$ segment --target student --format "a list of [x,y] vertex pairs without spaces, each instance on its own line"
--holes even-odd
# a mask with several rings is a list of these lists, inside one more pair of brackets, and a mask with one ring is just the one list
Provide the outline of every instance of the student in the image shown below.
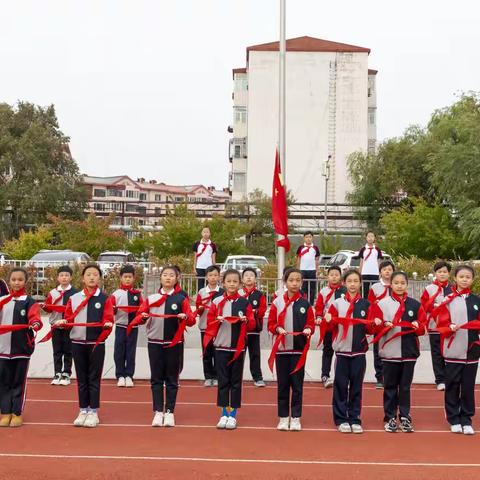
[[263,322],[265,314],[267,310],[267,303],[265,294],[256,288],[257,280],[257,271],[249,266],[243,270],[242,275],[243,288],[239,290],[239,295],[247,299],[252,307],[255,319],[255,329],[247,333],[247,347],[249,355],[250,369],[255,387],[265,387],[266,385],[263,379],[263,375],[261,369],[261,358],[260,335],[263,329]]
[[310,337],[315,327],[314,311],[309,302],[304,298],[300,292],[303,280],[300,270],[293,268],[285,272],[283,280],[288,292],[274,300],[270,308],[268,320],[268,331],[277,337],[269,362],[271,368],[273,368],[273,360],[276,364],[277,384],[277,398],[279,422],[276,429],[283,431],[301,431],[302,404],[306,357],[308,350]]
[[120,268],[120,287],[112,293],[112,299],[115,316],[115,334],[114,357],[116,372],[117,386],[130,388],[134,386],[133,378],[135,370],[136,353],[138,334],[138,327],[135,326],[127,337],[127,327],[134,319],[143,300],[140,290],[134,288],[135,280],[135,266],[126,264]]
[[365,237],[366,241],[366,245],[362,247],[355,258],[360,258],[360,265],[359,269],[362,276],[363,290],[363,294],[364,298],[368,298],[370,286],[374,283],[379,281],[379,268],[378,261],[383,258],[382,252],[375,244],[376,237],[374,232],[368,231]]
[[[379,266],[380,276],[380,281],[372,285],[369,290],[368,299],[371,305],[372,304],[376,303],[390,294],[390,288],[391,277],[395,269],[393,262],[389,260],[386,260],[381,262]],[[375,387],[378,389],[383,389],[383,364],[378,352],[378,343],[374,343],[373,347],[374,361],[374,365],[376,381]]]
[[432,284],[428,285],[424,290],[421,297],[421,303],[428,317],[428,330],[433,370],[434,372],[436,387],[439,391],[445,390],[445,362],[441,353],[440,336],[437,330],[436,320],[432,315],[432,311],[442,303],[446,296],[452,293],[452,286],[449,282],[451,269],[451,265],[444,261],[440,261],[434,264],[435,279]]
[[[316,317],[315,324],[320,326],[324,317],[332,303],[337,299],[346,294],[346,289],[342,283],[342,276],[340,267],[336,266],[330,266],[327,272],[328,285],[321,289],[315,305],[315,315]],[[330,376],[333,355],[332,338],[332,331],[327,331],[323,339],[322,365],[321,380],[325,388],[331,388],[333,385],[333,381]]]
[[480,320],[480,297],[472,294],[471,289],[475,274],[473,268],[468,265],[458,265],[454,272],[455,282],[452,291],[434,311],[433,314],[437,319],[439,330],[446,330],[441,337],[445,362],[445,408],[447,420],[451,427],[451,433],[461,433],[472,436],[475,432],[472,426],[472,418],[475,413],[475,398],[474,391],[480,353],[479,338],[479,326],[474,324]]
[[105,340],[113,326],[114,316],[112,299],[100,288],[102,275],[100,267],[96,264],[87,264],[82,271],[82,277],[84,289],[70,297],[67,304],[64,318],[56,321],[52,327],[59,328],[70,328],[70,338],[72,342],[72,351],[77,380],[80,412],[72,424],[77,427],[85,427],[94,428],[100,423],[97,410],[100,406],[101,379],[105,354]]
[[10,272],[8,278],[10,294],[0,297],[0,326],[9,332],[0,336],[0,427],[20,427],[23,423],[22,415],[25,401],[27,376],[30,358],[34,350],[35,342],[35,333],[42,328],[42,324],[39,306],[32,297],[27,294],[25,287],[28,277],[27,271],[22,268],[13,268]]
[[[70,297],[79,291],[71,286],[73,271],[68,265],[58,268],[57,273],[57,278],[58,286],[49,292],[42,308],[45,312],[50,314],[49,320],[51,326],[58,320],[63,319],[68,301]],[[66,386],[70,384],[70,379],[72,371],[72,349],[70,337],[70,333],[68,329],[57,328],[52,331],[52,341],[54,364],[54,377],[51,383],[53,385],[61,385]]]
[[316,297],[317,289],[317,273],[319,265],[320,252],[317,246],[313,244],[314,237],[312,231],[304,232],[304,244],[298,247],[296,254],[297,256],[297,268],[301,270],[303,278],[302,292],[309,301],[311,305],[313,305]]
[[222,410],[220,419],[216,428],[231,430],[235,429],[237,425],[236,413],[241,404],[243,370],[247,332],[255,330],[255,318],[249,301],[239,295],[241,280],[240,273],[236,270],[227,270],[223,276],[223,284],[225,291],[223,295],[213,300],[207,316],[207,328],[204,338],[204,348],[214,338],[215,362],[218,378],[217,404]]
[[178,383],[184,351],[184,332],[186,328],[195,324],[195,318],[191,310],[188,297],[176,291],[175,286],[178,281],[178,270],[172,266],[165,266],[162,271],[160,279],[161,287],[158,293],[149,296],[142,304],[136,318],[128,327],[129,332],[135,325],[146,323],[148,350],[151,373],[151,383],[154,417],[152,423],[152,427],[175,427],[174,414],[178,389]]
[[370,315],[373,320],[381,319],[383,326],[374,341],[379,341],[379,354],[383,361],[384,379],[384,396],[383,394],[385,431],[394,434],[398,429],[397,412],[400,420],[400,429],[407,434],[414,431],[410,411],[411,386],[413,379],[415,365],[420,353],[418,337],[425,333],[426,315],[424,310],[420,303],[414,299],[407,296],[408,280],[406,273],[398,271],[391,275],[391,295],[384,298],[371,306]]
[[197,288],[199,290],[205,286],[205,279],[206,269],[210,266],[216,263],[217,245],[210,240],[211,233],[209,227],[204,227],[201,234],[202,236],[201,240],[196,242],[193,247],[194,255],[194,271],[197,276]]
[[[207,326],[207,315],[213,300],[223,295],[224,291],[219,285],[220,273],[220,267],[213,265],[206,269],[205,277],[207,285],[198,292],[196,299],[196,314],[199,320],[198,324],[201,334],[201,345],[203,346],[204,337]],[[218,386],[217,374],[215,366],[215,352],[212,339],[203,350],[203,357],[204,387]]]
[[[334,300],[325,316],[325,320],[334,333],[333,347],[336,355],[334,388],[333,395],[333,416],[335,424],[341,433],[350,433],[359,434],[363,433],[360,416],[362,403],[362,389],[366,366],[365,354],[368,349],[367,334],[373,334],[375,322],[367,320],[370,302],[360,296],[362,281],[360,273],[356,270],[350,270],[345,273],[343,280],[347,290],[346,295]],[[377,319],[376,324],[380,325],[381,321]]]

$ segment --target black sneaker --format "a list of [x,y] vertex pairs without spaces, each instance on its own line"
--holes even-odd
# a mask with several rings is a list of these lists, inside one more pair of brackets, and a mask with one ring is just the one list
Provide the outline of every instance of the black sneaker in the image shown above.
[[378,380],[375,384],[375,388],[378,389],[383,389],[384,387],[384,386],[383,382],[379,381]]
[[400,420],[400,428],[402,432],[407,433],[413,433],[414,431],[414,429],[411,420],[407,419],[409,418],[402,417]]
[[387,423],[386,422],[384,428],[386,432],[391,433],[395,433],[398,429],[398,427],[397,422],[395,418],[391,418]]

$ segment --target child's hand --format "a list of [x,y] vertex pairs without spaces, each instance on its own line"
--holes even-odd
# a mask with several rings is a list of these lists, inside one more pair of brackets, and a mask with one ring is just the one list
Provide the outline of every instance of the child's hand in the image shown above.
[[311,333],[311,329],[307,327],[307,328],[304,329],[302,333],[308,338],[309,336],[310,338]]
[[29,326],[30,331],[31,330],[34,331],[38,331],[39,324],[37,323],[35,323]]
[[322,321],[322,317],[316,317],[315,321],[315,325],[321,325]]
[[217,316],[217,320],[220,322],[223,322],[224,321],[224,317],[222,316]]
[[378,318],[376,318],[374,319],[374,323],[376,326],[380,326],[382,324],[382,320]]
[[248,322],[248,318],[246,316],[242,316],[241,318],[240,316],[241,321],[242,321],[246,323]]
[[66,324],[68,322],[64,319],[60,320],[57,320],[54,324],[55,327],[62,328],[62,326]]
[[412,326],[416,329],[420,328],[419,327],[419,325],[417,321],[413,321],[412,324]]
[[111,322],[106,322],[105,324],[104,322],[103,328],[106,329],[111,329],[113,327],[113,323]]
[[180,313],[179,315],[178,313],[178,318],[183,319],[184,319],[188,316],[184,313]]
[[458,328],[457,325],[452,323],[451,325],[450,323],[450,329],[454,332],[456,332]]
[[144,311],[141,315],[143,319],[147,319],[149,318],[149,314],[145,312]]
[[391,328],[393,327],[393,323],[388,321],[389,322],[386,322],[384,323],[385,327]]
[[332,319],[332,315],[330,313],[326,313],[325,317],[324,317],[326,322],[329,323],[330,323]]
[[287,333],[285,329],[281,327],[277,327],[277,329],[276,330],[279,335],[286,335],[286,333]]

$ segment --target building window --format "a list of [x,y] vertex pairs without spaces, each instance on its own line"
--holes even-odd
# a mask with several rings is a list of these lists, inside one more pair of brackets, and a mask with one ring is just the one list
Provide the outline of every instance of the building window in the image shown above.
[[142,201],[146,201],[146,193],[140,193],[139,196],[139,200]]
[[369,114],[368,112],[369,118],[369,124],[371,125],[375,125],[376,123],[376,114],[375,110],[369,110]]
[[94,210],[97,211],[105,211],[106,209],[106,205],[103,203],[94,203]]
[[107,194],[108,196],[119,197],[123,197],[123,192],[122,190],[114,189],[108,189]]
[[236,158],[240,158],[241,156],[241,146],[239,145],[235,145],[234,148],[234,157]]
[[126,190],[126,197],[129,198],[138,198],[139,194],[139,192],[134,190]]
[[237,123],[246,123],[247,119],[247,112],[245,107],[235,107],[234,110],[234,122]]
[[138,205],[134,204],[126,204],[126,211],[129,212],[135,212],[135,214],[138,210]]
[[159,207],[156,207],[154,210],[156,216],[162,216],[163,213],[163,209]]
[[154,196],[156,202],[161,202],[162,200],[162,195],[160,194],[155,194],[155,198]]
[[103,189],[94,189],[93,194],[94,197],[106,197],[106,191]]
[[248,84],[247,77],[245,76],[236,76],[235,81],[235,91],[244,91],[248,90]]
[[140,215],[146,216],[146,207],[144,206],[138,206],[137,210]]
[[234,173],[233,176],[233,190],[237,192],[245,192],[246,190],[246,175],[243,173]]
[[115,202],[111,202],[110,205],[110,210],[116,212],[122,212],[122,203]]

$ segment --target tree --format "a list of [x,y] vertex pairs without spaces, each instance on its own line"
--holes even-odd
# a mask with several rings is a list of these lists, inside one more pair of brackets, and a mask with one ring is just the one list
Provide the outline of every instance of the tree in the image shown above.
[[0,225],[0,235],[6,238],[18,235],[19,231],[30,225],[39,225],[46,221],[48,214],[71,218],[78,218],[83,216],[86,198],[86,192],[76,163],[71,156],[68,147],[69,138],[61,133],[53,104],[45,108],[24,102],[19,102],[15,107],[5,104],[0,104],[0,209],[4,218]]
[[462,258],[466,252],[466,247],[458,228],[448,209],[440,205],[430,206],[421,200],[416,200],[412,208],[405,206],[385,214],[381,219],[380,223],[385,232],[383,244],[385,250],[395,255],[411,256],[413,255],[423,259],[448,258]]
[[36,231],[20,231],[19,237],[5,242],[2,249],[14,259],[25,260],[29,259],[41,249],[47,249],[51,248],[53,237],[52,231],[46,227],[41,227]]

